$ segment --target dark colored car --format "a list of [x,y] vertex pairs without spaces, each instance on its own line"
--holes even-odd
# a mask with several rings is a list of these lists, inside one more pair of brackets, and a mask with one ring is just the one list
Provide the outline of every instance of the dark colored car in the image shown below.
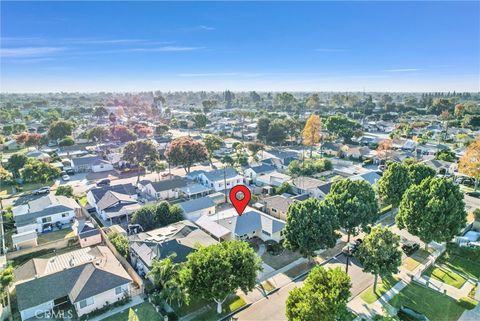
[[362,243],[364,241],[361,239],[356,239],[356,240],[347,245],[342,249],[342,253],[343,253],[346,255],[352,256],[358,249]]
[[414,242],[407,242],[403,244],[402,247],[403,252],[407,255],[410,255],[416,252],[419,248],[419,244]]
[[74,175],[75,173],[73,169],[67,169],[66,172],[66,174],[70,175]]
[[472,192],[467,192],[466,195],[477,198],[480,198],[480,192],[474,191]]
[[95,184],[99,187],[102,186],[106,186],[110,185],[111,182],[110,179],[104,179],[102,180],[96,183],[98,184]]

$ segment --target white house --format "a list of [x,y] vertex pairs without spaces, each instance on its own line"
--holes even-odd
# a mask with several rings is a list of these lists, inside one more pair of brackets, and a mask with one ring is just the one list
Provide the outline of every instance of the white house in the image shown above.
[[162,200],[175,199],[179,197],[180,193],[180,189],[187,186],[187,182],[185,179],[178,177],[172,177],[170,178],[153,182],[149,180],[143,180],[139,182],[138,186],[140,191],[158,200]]
[[46,313],[47,317],[49,312],[59,306],[67,303],[73,305],[78,317],[118,301],[131,295],[133,288],[132,279],[110,250],[104,246],[96,247],[87,247],[50,258],[34,258],[17,268],[14,273],[17,302],[22,320],[31,319]]
[[56,196],[52,194],[47,195],[31,201],[26,204],[14,207],[12,210],[16,228],[18,233],[21,233],[29,231],[35,231],[39,233],[43,232],[44,230],[56,228],[60,229],[71,226],[69,224],[73,222],[76,214],[80,214],[81,208],[75,200],[64,196]]
[[[239,175],[235,169],[231,168],[227,168],[225,169],[220,169],[214,170],[207,172],[201,172],[198,177],[198,179],[203,185],[212,189],[217,192],[227,190],[239,184],[243,184],[243,176]],[[224,185],[226,181],[226,186]]]

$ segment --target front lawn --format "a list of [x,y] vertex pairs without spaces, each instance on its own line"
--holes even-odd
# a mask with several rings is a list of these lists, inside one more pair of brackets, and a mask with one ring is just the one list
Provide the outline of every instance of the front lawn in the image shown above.
[[425,261],[428,257],[430,253],[422,249],[419,249],[413,254],[409,257],[408,257],[404,260],[403,265],[407,270],[412,271],[419,266],[419,264]]
[[158,314],[153,306],[149,302],[145,302],[140,304],[104,319],[104,321],[128,321],[132,320],[145,321],[152,321],[159,320],[163,321],[163,318]]
[[373,287],[373,285],[371,286],[363,292],[360,294],[361,299],[370,304],[373,303],[385,293],[393,287],[399,280],[398,278],[394,277],[387,277],[378,282],[376,292],[374,292]]
[[313,266],[307,262],[301,262],[303,263],[299,264],[285,272],[284,274],[293,279],[294,278],[311,269]]
[[171,305],[177,315],[181,317],[185,316],[202,308],[210,304],[211,305],[213,306],[214,302],[212,301],[208,301],[201,299],[199,299],[192,297],[189,304],[183,304],[180,307],[175,304]]
[[287,249],[283,249],[282,253],[278,255],[273,255],[267,252],[267,251],[263,254],[261,258],[262,258],[263,262],[270,266],[274,269],[277,270],[293,262],[302,257],[301,254],[297,253],[298,252],[293,252]]
[[397,309],[403,306],[411,308],[423,314],[432,321],[457,321],[461,315],[465,310],[459,302],[447,296],[441,294],[435,291],[416,284],[411,283],[388,302]]
[[452,286],[457,288],[460,289],[465,283],[466,281],[467,280],[458,274],[448,269],[440,267],[432,266],[431,267],[427,269],[424,273],[426,275],[430,277]]
[[480,276],[480,250],[476,248],[459,247],[455,245],[448,245],[446,252],[438,259],[439,263],[443,264],[451,269],[459,272],[465,275],[470,278],[479,280]]
[[241,297],[237,296],[232,296],[224,302],[222,306],[223,310],[221,314],[218,314],[216,310],[216,303],[210,305],[210,309],[200,315],[196,316],[194,320],[203,321],[211,321],[218,320],[227,315],[237,310],[246,305],[246,303]]

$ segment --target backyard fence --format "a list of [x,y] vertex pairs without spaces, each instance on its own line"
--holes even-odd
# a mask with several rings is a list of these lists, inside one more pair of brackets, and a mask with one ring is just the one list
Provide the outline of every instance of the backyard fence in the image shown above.
[[58,250],[72,246],[79,242],[76,236],[71,237],[53,241],[44,244],[33,247],[10,252],[6,252],[6,259],[11,260],[30,254],[41,251],[50,250]]

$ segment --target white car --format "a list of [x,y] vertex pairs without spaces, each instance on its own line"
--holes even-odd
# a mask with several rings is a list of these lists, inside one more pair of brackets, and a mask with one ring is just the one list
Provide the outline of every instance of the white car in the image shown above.
[[62,179],[65,181],[69,181],[70,180],[70,176],[66,174],[62,176]]

